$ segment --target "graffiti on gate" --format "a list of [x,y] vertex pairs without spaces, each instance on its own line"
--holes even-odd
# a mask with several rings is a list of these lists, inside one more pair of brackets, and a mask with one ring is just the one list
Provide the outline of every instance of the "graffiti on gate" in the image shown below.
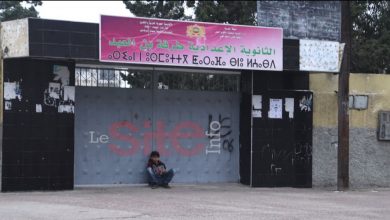
[[304,95],[306,96],[303,96],[301,100],[299,102],[299,106],[302,112],[303,111],[308,112],[312,111],[312,103],[313,97],[312,95],[308,96]]
[[[109,127],[107,134],[102,134],[96,131],[88,131],[88,140],[89,144],[103,144],[107,145],[109,150],[120,156],[131,156],[141,151],[146,157],[152,150],[155,145],[155,150],[159,151],[162,156],[169,156],[173,151],[183,156],[191,157],[200,154],[205,149],[206,154],[213,153],[221,153],[220,149],[226,149],[231,153],[233,150],[233,138],[229,138],[232,132],[231,123],[231,119],[227,117],[223,118],[220,114],[218,119],[213,121],[211,114],[209,117],[209,126],[205,129],[197,123],[192,121],[186,121],[178,122],[172,129],[168,129],[163,120],[157,120],[153,128],[151,120],[146,120],[140,127],[129,121],[121,121],[112,123]],[[127,143],[124,146],[123,142]]]
[[210,114],[208,117],[208,129],[205,133],[206,135],[209,139],[209,144],[206,148],[206,154],[211,153],[221,153],[221,148],[230,152],[232,152],[234,148],[233,141],[234,143],[234,139],[230,137],[232,132],[232,121],[230,117],[224,117],[223,118],[221,114],[219,114],[217,119],[213,120],[213,115]]
[[[105,134],[99,136],[93,131],[89,131],[90,139],[90,143],[98,144],[96,143],[108,144],[108,148],[114,153],[120,156],[130,156],[135,154],[142,148],[144,155],[148,155],[152,150],[152,144],[155,143],[156,149],[162,156],[166,156],[170,154],[170,151],[165,147],[167,142],[169,142],[173,149],[178,153],[184,156],[191,156],[199,154],[201,150],[205,147],[205,143],[197,143],[189,148],[184,146],[180,142],[181,139],[201,139],[205,137],[203,130],[198,124],[191,121],[178,122],[172,130],[167,130],[164,121],[159,120],[157,121],[155,130],[152,129],[152,124],[150,120],[145,120],[142,126],[137,126],[128,121],[113,122],[109,128],[109,135]],[[123,145],[113,143],[118,141],[127,142],[127,147],[123,147]]]
[[270,168],[270,173],[274,175],[280,174],[286,169],[290,169],[294,166],[297,170],[300,166],[302,169],[311,168],[312,145],[308,143],[296,143],[294,147],[289,149],[284,148],[282,149],[276,149],[272,147],[268,144],[263,145],[261,149],[261,160],[269,164]]

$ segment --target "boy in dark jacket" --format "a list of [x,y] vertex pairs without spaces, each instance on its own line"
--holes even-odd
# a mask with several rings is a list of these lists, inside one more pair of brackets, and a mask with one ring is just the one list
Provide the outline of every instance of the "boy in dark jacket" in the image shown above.
[[160,161],[160,156],[159,152],[155,151],[152,151],[147,165],[147,171],[149,184],[153,189],[159,187],[157,186],[161,186],[165,188],[170,188],[169,183],[172,179],[174,175],[174,171],[172,169],[166,170],[166,167],[164,163]]

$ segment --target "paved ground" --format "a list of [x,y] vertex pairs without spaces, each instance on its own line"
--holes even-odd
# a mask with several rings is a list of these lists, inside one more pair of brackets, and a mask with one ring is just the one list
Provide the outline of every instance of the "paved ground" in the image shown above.
[[48,219],[52,220],[69,219],[198,219],[328,219],[336,220],[341,219],[390,219],[390,189],[369,190],[338,192],[322,189],[265,188],[251,188],[238,184],[222,184],[217,185],[174,185],[172,189],[151,189],[145,186],[98,187],[78,188],[74,191],[6,193],[0,194],[0,219]]

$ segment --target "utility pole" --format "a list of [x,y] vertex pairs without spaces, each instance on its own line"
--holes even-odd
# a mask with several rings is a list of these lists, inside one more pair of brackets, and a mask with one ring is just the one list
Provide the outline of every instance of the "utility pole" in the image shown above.
[[[3,53],[2,38],[2,34],[1,34],[3,30],[2,27],[2,22],[0,22],[0,133],[0,141],[2,142],[3,135],[3,99],[4,95],[3,90],[3,83],[4,79],[3,74],[3,57],[4,59]],[[2,144],[1,142],[0,145],[0,176],[3,176],[1,167],[3,163],[2,156]],[[2,187],[2,181],[0,178],[0,190]]]
[[351,26],[350,1],[341,1],[341,40],[345,45],[342,61],[341,69],[339,74],[339,78],[338,107],[338,155],[337,178],[337,190],[344,191],[349,189],[349,108],[349,85],[350,65],[351,43]]

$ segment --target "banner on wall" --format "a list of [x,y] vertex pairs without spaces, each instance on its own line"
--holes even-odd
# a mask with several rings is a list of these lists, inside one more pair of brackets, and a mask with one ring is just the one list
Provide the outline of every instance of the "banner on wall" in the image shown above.
[[230,25],[213,23],[178,21],[159,19],[106,16],[102,15],[100,23],[100,61],[105,62],[180,66],[193,67],[221,68],[228,69],[243,69],[258,70],[279,71],[283,71],[283,30],[279,28],[260,27],[256,26]]
[[332,72],[334,73],[339,71],[341,65],[341,61],[342,53],[339,51],[344,49],[341,47],[339,42],[330,41],[312,40],[301,39],[299,42],[300,43],[299,50],[300,57],[299,62],[299,69],[302,71],[328,72]]

